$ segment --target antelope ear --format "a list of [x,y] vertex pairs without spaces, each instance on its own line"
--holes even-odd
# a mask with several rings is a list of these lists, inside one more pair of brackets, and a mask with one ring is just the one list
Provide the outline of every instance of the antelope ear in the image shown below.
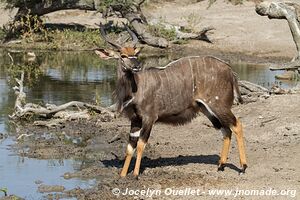
[[135,50],[135,55],[138,55],[142,49],[142,47],[137,47],[139,48],[135,48],[135,49],[134,52]]
[[110,54],[112,53],[104,49],[98,49],[94,51],[101,59],[105,59],[105,60],[109,59],[114,58],[114,56]]

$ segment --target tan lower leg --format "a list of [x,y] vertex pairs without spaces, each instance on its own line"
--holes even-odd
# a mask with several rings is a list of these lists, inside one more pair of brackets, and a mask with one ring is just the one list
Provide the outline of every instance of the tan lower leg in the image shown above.
[[219,163],[220,166],[226,163],[228,156],[230,146],[231,140],[231,136],[225,136],[223,142],[223,147],[221,153],[221,157]]
[[134,176],[138,176],[139,174],[140,167],[141,163],[142,155],[146,144],[143,140],[139,139],[137,143],[137,154],[135,166],[133,174]]
[[132,154],[133,156],[134,151],[133,147],[129,144],[128,143],[126,152],[126,156],[125,160],[124,165],[120,174],[121,177],[125,177],[127,174],[131,159],[132,159]]
[[247,165],[245,151],[244,140],[243,135],[243,131],[242,124],[238,118],[237,121],[236,126],[234,126],[231,128],[234,133],[235,133],[237,141],[239,152],[241,166],[244,167]]

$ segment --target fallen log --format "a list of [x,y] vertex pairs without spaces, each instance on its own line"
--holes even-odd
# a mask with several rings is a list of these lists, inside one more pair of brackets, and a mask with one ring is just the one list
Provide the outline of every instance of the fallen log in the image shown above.
[[300,70],[300,60],[297,60],[293,61],[289,63],[282,64],[281,66],[275,65],[270,66],[269,69],[273,71],[278,70]]
[[184,27],[173,25],[164,22],[160,22],[157,20],[153,20],[149,22],[149,25],[160,26],[167,30],[174,30],[176,34],[176,39],[178,40],[182,39],[186,40],[191,39],[198,40],[202,40],[211,43],[213,42],[208,38],[207,33],[210,31],[215,30],[215,28],[211,26],[205,27],[201,30],[198,32],[192,33],[194,32],[186,32],[180,31],[185,28]]
[[15,91],[16,97],[15,105],[13,114],[8,116],[10,119],[15,120],[25,118],[28,116],[33,116],[36,118],[50,120],[48,121],[38,121],[34,122],[34,125],[45,126],[50,127],[57,126],[67,121],[78,119],[88,119],[92,116],[89,111],[92,111],[100,114],[101,121],[110,121],[117,116],[115,114],[107,109],[100,106],[94,105],[88,103],[77,101],[72,101],[58,106],[53,104],[47,104],[43,106],[36,104],[30,103],[26,103],[26,95],[24,92],[24,84],[23,86],[24,78],[24,72],[21,73],[21,79],[16,79],[18,86],[12,87]]
[[270,91],[266,88],[262,86],[252,83],[248,81],[242,80],[243,81],[239,81],[238,83],[241,88],[244,88],[250,92],[259,92],[266,93]]

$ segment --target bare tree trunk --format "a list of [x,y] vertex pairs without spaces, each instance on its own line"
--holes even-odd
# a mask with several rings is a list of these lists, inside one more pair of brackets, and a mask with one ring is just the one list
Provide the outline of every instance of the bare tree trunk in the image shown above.
[[134,32],[136,33],[140,41],[141,41],[151,46],[157,47],[164,48],[168,47],[169,45],[168,41],[164,38],[160,37],[156,37],[152,35],[149,31],[147,27],[148,23],[141,9],[141,5],[146,1],[144,0],[140,0],[139,2],[131,5],[129,9],[124,7],[124,5],[112,5],[110,6],[110,10],[116,13],[120,13],[122,17],[128,20],[132,27]]
[[147,24],[141,19],[140,14],[136,13],[122,13],[123,17],[127,19],[130,23],[135,32],[139,37],[140,40],[151,46],[157,47],[164,48],[168,47],[168,41],[164,38],[152,36],[147,30]]
[[260,15],[264,16],[268,16],[271,20],[272,18],[279,19],[286,19],[288,22],[297,50],[297,54],[292,61],[300,60],[300,27],[298,15],[297,15],[300,11],[300,5],[296,4],[297,3],[285,2],[263,2],[257,5],[256,6],[256,12]]

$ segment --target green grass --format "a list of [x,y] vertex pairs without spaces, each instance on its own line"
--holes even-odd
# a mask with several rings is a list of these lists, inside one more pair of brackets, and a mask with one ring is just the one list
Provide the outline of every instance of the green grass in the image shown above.
[[[28,49],[36,49],[59,50],[80,50],[91,49],[106,45],[101,37],[99,30],[95,30],[87,29],[83,31],[79,31],[67,29],[62,31],[58,30],[51,30],[53,31],[45,30],[42,32],[37,33],[33,33],[29,35],[22,35],[17,39],[22,41],[19,43],[13,44],[9,44],[8,46],[17,48]],[[0,30],[0,38],[5,37],[5,33],[3,32],[3,37]]]
[[71,30],[66,29],[68,30],[60,31],[52,31],[48,33],[48,38],[49,36],[50,40],[48,44],[49,48],[59,49],[63,48],[64,49],[71,49],[75,47],[80,48],[85,48],[83,49],[99,47],[104,45],[104,42],[100,36],[99,30],[89,30],[87,29],[83,32]]
[[172,41],[177,39],[176,34],[176,33],[175,29],[164,29],[166,28],[162,25],[159,24],[155,25],[149,25],[149,32],[155,36],[158,37],[162,37],[168,40],[168,41]]
[[0,41],[2,41],[5,37],[6,34],[4,30],[2,29],[4,28],[0,28]]

